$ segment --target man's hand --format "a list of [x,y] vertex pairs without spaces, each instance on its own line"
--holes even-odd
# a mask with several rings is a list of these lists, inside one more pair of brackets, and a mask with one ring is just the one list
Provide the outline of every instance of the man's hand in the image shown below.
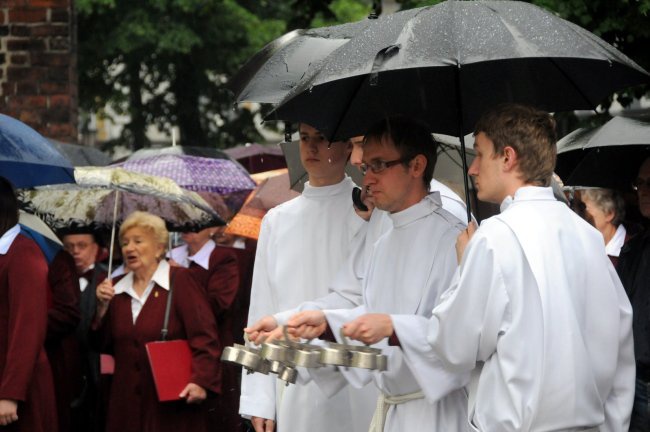
[[188,383],[186,387],[182,391],[179,396],[184,399],[185,399],[188,404],[196,403],[200,403],[206,399],[207,395],[206,390],[200,386],[196,384],[192,383]]
[[327,328],[327,321],[324,313],[319,310],[312,310],[308,311],[302,311],[292,316],[287,323],[288,332],[291,336],[300,338],[309,339],[317,338],[324,333]]
[[392,335],[394,331],[392,321],[389,315],[385,314],[366,314],[348,323],[343,326],[343,334],[352,339],[357,340],[369,345],[374,344]]
[[465,249],[467,245],[476,231],[476,226],[474,222],[470,221],[467,228],[461,232],[457,238],[456,246],[457,262],[460,264]]
[[255,432],[273,432],[275,424],[273,420],[256,417],[253,416],[251,419],[251,422],[254,428]]
[[17,411],[17,402],[13,400],[6,399],[2,399],[0,402],[0,426],[6,426],[18,420]]
[[255,323],[251,326],[244,329],[244,332],[248,335],[248,339],[252,342],[259,345],[261,343],[268,337],[268,333],[278,328],[278,324],[273,316],[269,315],[262,318]]

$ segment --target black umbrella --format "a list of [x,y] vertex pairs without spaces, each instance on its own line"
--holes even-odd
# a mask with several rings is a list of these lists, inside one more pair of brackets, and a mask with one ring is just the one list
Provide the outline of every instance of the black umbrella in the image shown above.
[[650,154],[650,116],[643,118],[614,117],[602,126],[590,128],[579,129],[567,135],[558,142],[558,157],[556,171],[567,186],[602,187],[623,190],[629,190],[641,164]]
[[355,35],[362,31],[370,24],[370,19],[353,23],[315,29],[301,29],[292,31],[273,41],[267,45],[250,59],[228,82],[228,88],[235,93],[236,102],[249,101],[263,103],[278,103],[288,94],[303,77],[308,68],[312,63],[322,59],[347,42]]
[[364,133],[371,124],[389,115],[401,114],[425,122],[432,132],[461,136],[470,131],[482,113],[488,108],[503,102],[527,103],[548,111],[591,109],[617,89],[648,82],[649,74],[613,47],[589,32],[543,9],[528,3],[512,1],[447,1],[437,5],[400,12],[373,20],[365,30],[309,69],[304,78],[268,118],[309,124],[324,133],[331,140],[338,140]]

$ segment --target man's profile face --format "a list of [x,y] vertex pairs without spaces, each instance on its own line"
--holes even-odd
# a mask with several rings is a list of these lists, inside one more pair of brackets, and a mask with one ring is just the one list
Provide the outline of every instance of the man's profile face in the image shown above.
[[494,143],[485,133],[481,132],[475,137],[474,149],[477,154],[468,170],[468,174],[473,177],[478,199],[482,201],[500,204],[506,196],[504,187],[500,177],[502,157],[494,154]]
[[[375,174],[369,167],[364,177],[363,183],[377,208],[393,213],[403,210],[409,206],[406,201],[409,188],[412,187],[413,179],[409,172],[409,167],[401,163],[390,166]],[[402,156],[389,138],[381,141],[373,139],[366,142],[363,148],[363,162],[370,165],[376,162],[390,162],[399,160]],[[421,178],[416,180],[421,182]]]
[[650,185],[647,184],[650,180],[650,158],[647,158],[643,163],[638,173],[637,178],[642,184],[638,186],[637,192],[638,196],[639,205],[639,209],[642,215],[646,218],[650,219]]
[[68,234],[63,237],[63,245],[65,250],[73,256],[77,273],[82,273],[92,265],[95,263],[99,247],[91,234]]
[[326,137],[318,130],[304,123],[300,125],[300,153],[302,165],[311,177],[324,178],[328,178],[340,176],[343,174],[348,157],[351,151],[351,145],[347,142],[338,142],[330,143]]

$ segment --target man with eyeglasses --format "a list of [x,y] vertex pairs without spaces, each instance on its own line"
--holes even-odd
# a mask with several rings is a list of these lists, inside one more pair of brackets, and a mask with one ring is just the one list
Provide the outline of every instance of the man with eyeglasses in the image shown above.
[[[429,189],[436,160],[436,143],[425,126],[406,118],[394,117],[378,122],[365,136],[361,169],[364,174],[364,185],[376,208],[387,212],[388,228],[372,246],[363,278],[361,305],[355,308],[302,311],[289,319],[288,324],[293,335],[309,338],[320,336],[329,328],[331,332],[327,335],[343,342],[338,332],[343,323],[361,315],[375,312],[419,315],[427,319],[441,292],[449,284],[456,268],[455,241],[464,224],[450,213],[442,208],[439,192],[430,193]],[[463,387],[468,380],[469,375],[449,373],[443,370],[430,384],[436,388],[437,398],[425,400],[421,385],[415,376],[419,371],[411,369],[398,347],[388,347],[385,343],[380,347],[388,357],[386,371],[370,371],[353,368],[339,368],[339,372],[355,387],[373,381],[380,393],[371,427],[372,431],[401,431],[414,430],[465,431],[466,395]],[[309,371],[325,392],[333,392],[330,377],[320,377],[320,370]]]
[[634,345],[636,361],[636,375],[635,398],[629,432],[645,432],[650,431],[650,231],[648,227],[650,223],[650,156],[642,164],[638,172],[637,178],[633,185],[637,193],[640,212],[644,219],[646,230],[628,241],[623,247],[620,253],[618,268],[619,275],[631,301],[633,310],[633,323]]

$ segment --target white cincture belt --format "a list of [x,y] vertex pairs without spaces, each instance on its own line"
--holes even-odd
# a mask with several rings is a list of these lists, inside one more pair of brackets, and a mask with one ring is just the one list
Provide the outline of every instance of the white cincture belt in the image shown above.
[[410,401],[424,398],[422,391],[418,391],[412,393],[394,396],[389,396],[382,392],[378,398],[376,408],[370,425],[369,432],[383,432],[388,410],[391,405],[399,405]]

